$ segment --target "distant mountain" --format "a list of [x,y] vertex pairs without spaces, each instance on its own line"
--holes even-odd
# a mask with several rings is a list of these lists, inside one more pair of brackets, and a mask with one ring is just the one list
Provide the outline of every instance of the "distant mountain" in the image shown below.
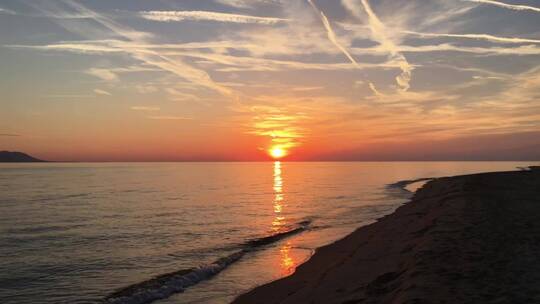
[[43,160],[37,159],[31,156],[21,152],[0,151],[0,162],[46,162]]

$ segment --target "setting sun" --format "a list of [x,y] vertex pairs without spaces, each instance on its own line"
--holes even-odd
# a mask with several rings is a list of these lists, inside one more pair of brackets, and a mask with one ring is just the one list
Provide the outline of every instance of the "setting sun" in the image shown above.
[[269,153],[272,158],[277,159],[281,158],[285,156],[286,156],[286,152],[284,149],[277,147],[272,147],[274,148],[270,149]]

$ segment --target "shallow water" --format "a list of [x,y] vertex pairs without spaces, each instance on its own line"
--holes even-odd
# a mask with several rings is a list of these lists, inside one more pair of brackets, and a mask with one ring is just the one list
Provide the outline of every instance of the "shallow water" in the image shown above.
[[[531,162],[406,162],[277,163],[116,163],[0,164],[0,302],[5,303],[87,303],[98,302],[119,289],[136,284],[140,289],[124,293],[123,303],[136,303],[142,293],[163,298],[155,303],[227,303],[240,293],[260,284],[291,274],[297,265],[308,259],[314,249],[342,237],[355,229],[391,212],[409,197],[403,190],[388,188],[387,185],[402,180],[492,171],[513,170],[517,167],[538,164]],[[198,268],[197,276],[190,276],[186,281],[170,280],[158,283],[173,288],[186,287],[183,293],[159,294],[154,287],[143,283],[154,277],[210,264],[238,252],[243,252],[220,267]],[[267,238],[257,242],[252,241],[300,228],[282,238]]]

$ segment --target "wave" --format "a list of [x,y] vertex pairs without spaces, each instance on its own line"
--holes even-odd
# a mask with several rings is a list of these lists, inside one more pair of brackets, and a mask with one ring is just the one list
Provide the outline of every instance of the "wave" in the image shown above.
[[404,180],[394,183],[388,185],[389,188],[399,188],[407,191],[409,191],[404,188],[409,185],[417,182],[428,181],[435,179],[436,178],[430,177],[426,177],[428,178],[421,178],[413,180]]
[[297,223],[296,227],[291,229],[268,236],[256,239],[250,240],[245,244],[253,249],[258,247],[276,242],[282,239],[301,232],[305,230],[310,225],[311,221],[308,220]]
[[102,303],[113,304],[143,304],[150,303],[154,301],[167,298],[176,293],[182,292],[187,288],[192,286],[204,280],[207,280],[216,275],[235,262],[239,260],[246,254],[263,246],[270,244],[308,229],[312,221],[303,221],[298,223],[294,228],[268,236],[247,241],[242,245],[242,249],[219,259],[210,264],[194,268],[186,269],[160,275],[149,280],[134,284],[116,291],[105,297]]

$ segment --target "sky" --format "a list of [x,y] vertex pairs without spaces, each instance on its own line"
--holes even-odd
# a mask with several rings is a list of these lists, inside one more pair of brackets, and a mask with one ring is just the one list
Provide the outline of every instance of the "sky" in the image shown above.
[[284,156],[289,160],[540,160],[540,0],[438,0],[135,0],[131,1],[109,0],[0,0],[0,150],[22,151],[44,159],[74,161],[240,161],[269,160],[271,154]]

